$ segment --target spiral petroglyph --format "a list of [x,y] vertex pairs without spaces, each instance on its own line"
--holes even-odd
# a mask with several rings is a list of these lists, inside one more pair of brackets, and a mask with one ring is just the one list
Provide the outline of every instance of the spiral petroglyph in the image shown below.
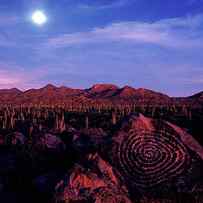
[[190,162],[190,156],[187,148],[177,134],[169,129],[155,129],[152,131],[142,128],[144,129],[137,129],[131,130],[122,136],[122,132],[120,132],[119,142],[115,145],[114,151],[117,158],[117,165],[121,170],[121,171],[128,180],[137,186],[141,188],[148,188],[153,187],[168,180],[181,174],[187,169]]

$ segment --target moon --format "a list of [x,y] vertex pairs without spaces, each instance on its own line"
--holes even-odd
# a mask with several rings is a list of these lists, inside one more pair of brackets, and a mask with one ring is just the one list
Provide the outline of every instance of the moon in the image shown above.
[[35,10],[37,11],[33,12],[32,17],[32,22],[36,24],[37,25],[41,26],[45,24],[47,21],[47,16],[46,15],[43,11],[39,10]]

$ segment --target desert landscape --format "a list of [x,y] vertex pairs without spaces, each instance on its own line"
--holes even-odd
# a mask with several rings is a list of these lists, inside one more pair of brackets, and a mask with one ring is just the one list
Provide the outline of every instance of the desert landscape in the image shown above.
[[146,89],[137,89],[127,86],[122,88],[109,84],[97,84],[88,89],[75,89],[48,85],[42,88],[23,91],[16,89],[0,89],[0,165],[0,194],[2,202],[52,202],[60,203],[77,202],[114,203],[147,202],[172,202],[202,202],[203,196],[203,179],[202,175],[203,165],[203,141],[202,137],[203,129],[202,125],[203,119],[203,92],[198,93],[189,97],[176,98]]
[[0,0],[0,203],[203,203],[203,59],[202,55],[203,45],[203,0],[8,0]]

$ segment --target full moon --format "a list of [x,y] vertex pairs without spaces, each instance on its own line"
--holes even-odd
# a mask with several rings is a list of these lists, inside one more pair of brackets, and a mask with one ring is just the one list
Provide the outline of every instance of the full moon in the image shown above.
[[32,20],[35,24],[40,25],[42,25],[46,23],[47,21],[47,17],[43,11],[39,10],[35,11],[32,15]]

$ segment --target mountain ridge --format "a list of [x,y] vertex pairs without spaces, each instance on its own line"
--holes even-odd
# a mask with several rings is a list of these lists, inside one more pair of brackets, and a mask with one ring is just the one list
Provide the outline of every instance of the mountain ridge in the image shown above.
[[0,102],[3,104],[38,103],[50,104],[51,103],[57,104],[58,103],[67,103],[71,102],[80,103],[93,103],[97,102],[102,103],[110,102],[115,103],[131,103],[154,104],[167,104],[176,102],[202,102],[203,92],[198,93],[188,97],[170,97],[169,95],[148,89],[142,88],[136,88],[129,86],[119,87],[113,84],[96,84],[89,88],[85,89],[76,89],[64,86],[57,87],[51,84],[47,84],[46,86],[36,89],[30,89],[23,91],[16,88],[6,89],[0,89]]

